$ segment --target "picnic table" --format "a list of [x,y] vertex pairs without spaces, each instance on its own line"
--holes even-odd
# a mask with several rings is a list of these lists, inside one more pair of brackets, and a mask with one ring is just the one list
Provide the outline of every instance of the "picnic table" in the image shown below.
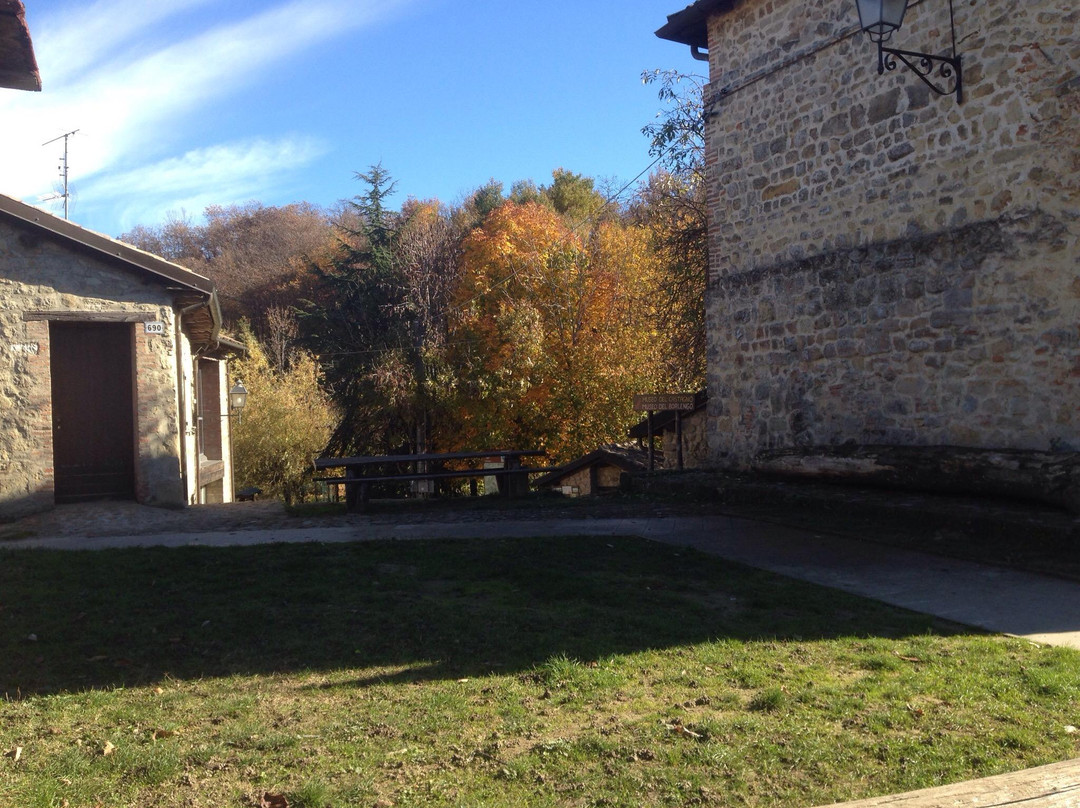
[[[503,449],[469,452],[404,454],[331,458],[318,458],[313,462],[317,471],[340,468],[344,470],[344,476],[314,478],[319,481],[345,486],[346,504],[348,512],[362,512],[369,498],[371,484],[390,482],[407,482],[455,478],[496,477],[500,494],[509,497],[527,493],[529,474],[550,472],[551,468],[537,467],[533,468],[522,465],[522,458],[543,456],[547,453],[542,450],[508,450]],[[485,468],[445,468],[445,463],[496,459],[501,463],[501,467]],[[403,473],[387,468],[402,465],[411,466],[411,471]],[[429,467],[421,470],[421,463]]]

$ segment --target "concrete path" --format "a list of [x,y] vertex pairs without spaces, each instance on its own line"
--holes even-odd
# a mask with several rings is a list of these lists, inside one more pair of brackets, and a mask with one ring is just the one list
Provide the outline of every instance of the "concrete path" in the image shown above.
[[676,545],[693,547],[715,556],[984,629],[1024,637],[1036,642],[1080,648],[1080,584],[1029,573],[1013,571],[819,534],[800,529],[723,516],[616,519],[578,519],[399,524],[360,523],[344,527],[320,527],[200,533],[166,533],[135,536],[36,538],[0,543],[2,549],[41,548],[75,550],[147,546],[239,546],[281,542],[334,542],[452,538],[517,538],[544,535],[632,535]]

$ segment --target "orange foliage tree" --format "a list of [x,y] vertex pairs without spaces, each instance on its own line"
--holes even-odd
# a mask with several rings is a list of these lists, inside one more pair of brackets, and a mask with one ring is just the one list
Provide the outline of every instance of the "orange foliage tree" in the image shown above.
[[463,268],[455,296],[450,340],[459,377],[458,443],[461,447],[497,444],[518,448],[543,448],[558,462],[624,437],[635,417],[630,404],[634,393],[656,389],[660,367],[655,329],[655,300],[659,269],[644,229],[613,220],[601,224],[586,238],[574,233],[560,214],[542,205],[505,202],[464,240]]

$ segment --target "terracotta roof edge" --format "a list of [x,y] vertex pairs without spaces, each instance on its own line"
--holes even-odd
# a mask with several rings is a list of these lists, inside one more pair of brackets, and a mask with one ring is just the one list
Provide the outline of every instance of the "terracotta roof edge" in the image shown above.
[[654,33],[660,38],[703,49],[708,48],[707,22],[710,14],[731,11],[734,7],[736,0],[698,0],[681,11],[668,15],[668,22]]

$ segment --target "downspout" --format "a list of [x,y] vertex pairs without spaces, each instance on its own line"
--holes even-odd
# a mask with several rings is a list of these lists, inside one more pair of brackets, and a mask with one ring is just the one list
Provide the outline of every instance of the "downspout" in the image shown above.
[[228,444],[228,463],[230,482],[230,489],[231,497],[230,502],[237,503],[236,493],[233,433],[231,417],[231,400],[230,388],[228,383],[230,378],[229,365],[228,358],[225,363],[226,369],[225,391],[226,401],[226,412],[224,417],[222,418],[229,433]]
[[692,45],[691,48],[691,54],[694,59],[700,61],[709,62],[709,54],[707,50],[703,51],[696,45]]

